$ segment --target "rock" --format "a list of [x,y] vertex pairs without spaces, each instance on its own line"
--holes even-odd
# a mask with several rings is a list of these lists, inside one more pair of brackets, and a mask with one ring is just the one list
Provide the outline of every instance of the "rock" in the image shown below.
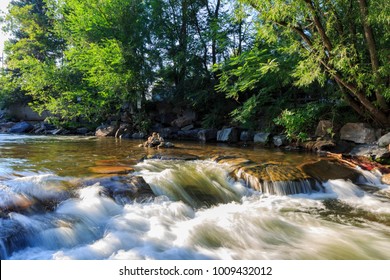
[[144,139],[146,136],[146,134],[142,132],[136,132],[138,133],[133,133],[131,136],[131,138],[136,139]]
[[59,129],[55,129],[47,132],[53,135],[58,135],[62,133],[63,133],[64,130],[61,128],[57,128]]
[[217,140],[217,136],[218,130],[216,129],[211,128],[209,129],[202,129],[198,131],[198,140],[203,142],[207,142],[215,140]]
[[217,133],[217,140],[218,142],[222,142],[233,143],[238,142],[238,132],[237,128],[224,128],[226,129],[219,130]]
[[186,131],[190,130],[194,128],[194,126],[195,125],[192,124],[188,125],[184,127],[181,128],[182,131]]
[[315,134],[316,137],[321,137],[330,136],[329,133],[329,132],[333,130],[333,125],[331,121],[327,120],[320,120],[317,126]]
[[390,145],[390,133],[388,133],[379,138],[378,143],[379,146],[381,147],[385,147]]
[[118,130],[118,126],[116,125],[103,125],[98,127],[95,133],[96,136],[101,137],[114,136],[117,130]]
[[382,176],[381,181],[384,185],[385,184],[390,185],[390,173],[388,174],[386,174]]
[[182,115],[182,116],[178,118],[171,122],[171,125],[175,127],[181,128],[192,124],[196,121],[196,113],[192,111],[185,111]]
[[348,123],[342,127],[340,131],[340,139],[343,140],[351,141],[355,143],[362,144],[371,143],[375,142],[376,138],[376,132],[374,128],[373,128],[369,125],[365,123]]
[[273,142],[276,147],[278,147],[283,146],[288,144],[288,140],[286,136],[284,135],[277,135],[273,137]]
[[334,141],[330,140],[319,140],[315,141],[308,141],[303,143],[302,146],[307,150],[315,151],[316,152],[325,151],[329,151],[333,150],[336,146],[336,144]]
[[114,176],[103,178],[89,179],[81,183],[86,186],[93,185],[97,183],[104,187],[107,192],[109,196],[113,197],[117,202],[123,204],[128,203],[132,201],[142,202],[151,198],[155,197],[155,196],[151,188],[145,181],[141,176]]
[[81,128],[77,128],[76,131],[77,134],[84,135],[88,134],[90,131],[88,128],[82,127]]
[[176,119],[176,115],[173,113],[169,113],[170,112],[166,113],[162,113],[158,115],[154,118],[156,122],[160,123],[164,125],[169,125]]
[[351,152],[349,153],[353,156],[362,156],[367,157],[379,162],[384,162],[389,160],[390,158],[390,151],[386,148],[381,148],[374,144],[368,144],[364,145],[359,145],[353,148]]
[[240,141],[245,142],[252,141],[254,136],[253,132],[251,131],[242,131],[240,135]]
[[15,123],[13,122],[7,122],[5,123],[0,123],[0,133],[4,133],[8,132],[11,127],[15,125]]
[[25,122],[19,122],[14,125],[9,129],[9,133],[25,133],[29,132],[34,129],[34,126],[29,123]]
[[360,174],[357,170],[351,168],[341,164],[336,161],[326,160],[321,160],[319,161],[306,163],[300,166],[303,171],[311,177],[323,182],[328,180],[339,179],[345,179],[345,180],[349,179],[355,181],[359,178]]
[[198,160],[199,158],[198,156],[190,154],[178,154],[176,153],[171,155],[167,154],[158,154],[148,155],[142,158],[141,161],[146,160],[154,159],[163,160],[182,160],[187,161]]
[[255,134],[253,139],[254,143],[265,144],[269,142],[270,133],[263,132],[259,132]]
[[127,123],[121,123],[115,133],[115,137],[118,138],[123,138],[123,135],[128,134],[130,133],[131,129],[131,125]]
[[177,132],[177,135],[179,139],[184,140],[194,140],[194,141],[198,140],[198,135],[199,129],[195,129],[193,130],[181,130]]
[[162,143],[157,147],[162,148],[173,148],[175,147],[173,143],[169,142],[164,142]]
[[163,137],[165,139],[172,139],[177,137],[177,132],[178,134],[179,129],[175,127],[169,127],[165,128],[161,128],[157,130],[161,137]]
[[131,167],[121,166],[93,166],[95,167],[90,167],[89,170],[94,173],[101,174],[126,174],[134,171],[135,170]]

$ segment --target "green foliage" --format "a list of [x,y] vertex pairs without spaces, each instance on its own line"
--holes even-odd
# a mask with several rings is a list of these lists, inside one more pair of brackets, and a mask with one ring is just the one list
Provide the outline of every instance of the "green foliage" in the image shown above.
[[276,124],[282,126],[284,129],[284,131],[289,139],[294,140],[302,141],[307,140],[310,132],[312,132],[315,126],[320,118],[323,114],[326,108],[324,104],[316,103],[308,103],[301,107],[296,109],[287,109],[283,110],[281,114],[274,120]]

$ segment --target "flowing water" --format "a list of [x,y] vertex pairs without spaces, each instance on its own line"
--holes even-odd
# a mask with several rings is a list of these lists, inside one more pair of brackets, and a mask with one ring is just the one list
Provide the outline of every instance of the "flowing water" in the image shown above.
[[[279,166],[292,169],[305,163],[319,161],[316,155],[248,147],[232,147],[221,145],[203,145],[195,143],[175,143],[177,148],[169,150],[155,150],[136,147],[141,142],[89,137],[61,137],[10,135],[0,135],[0,259],[285,259],[390,259],[390,186],[380,184],[379,174],[358,170],[359,177],[353,181],[334,177],[328,180],[316,181],[317,187],[313,189],[302,180],[294,183],[306,185],[298,194],[283,195],[257,191],[248,187],[248,181],[237,178],[232,172],[231,165],[212,160],[216,156],[233,156],[247,159],[254,163],[270,167],[266,170],[270,177]],[[152,190],[140,199],[124,199],[107,191],[109,185],[127,180],[134,176],[143,178]],[[277,185],[281,188],[288,183],[281,182]]]

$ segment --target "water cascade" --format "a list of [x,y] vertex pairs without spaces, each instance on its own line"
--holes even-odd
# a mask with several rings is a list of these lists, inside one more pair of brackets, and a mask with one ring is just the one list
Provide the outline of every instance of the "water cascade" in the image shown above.
[[[13,165],[9,160],[0,160],[0,202],[0,259],[390,259],[390,186],[380,184],[378,171],[371,172],[343,167],[333,161],[315,157],[304,158],[298,154],[289,159],[289,155],[273,153],[271,159],[262,158],[268,151],[245,151],[225,150],[212,147],[213,151],[208,151],[208,146],[194,147],[191,153],[199,152],[199,157],[143,155],[144,150],[135,150],[138,143],[124,142],[121,147],[117,142],[94,142],[90,139],[66,139],[69,151],[82,146],[85,161],[78,157],[79,164],[56,161],[57,153],[50,159],[50,153],[41,161],[35,151],[35,142],[39,141],[39,146],[45,145],[44,138],[17,141],[6,137],[0,146],[1,154],[27,163],[25,168]],[[128,174],[95,174],[90,172],[90,167],[97,163],[137,162],[127,154],[122,157],[123,151],[133,151],[135,158],[145,159],[131,166],[135,172]],[[112,160],[112,152],[99,157],[97,152],[113,145],[122,154],[115,154],[119,161]],[[17,154],[17,147],[29,145],[30,154]],[[226,153],[222,156],[212,157],[216,152]],[[58,145],[62,145],[61,140],[56,138]],[[238,156],[226,156],[227,152]]]

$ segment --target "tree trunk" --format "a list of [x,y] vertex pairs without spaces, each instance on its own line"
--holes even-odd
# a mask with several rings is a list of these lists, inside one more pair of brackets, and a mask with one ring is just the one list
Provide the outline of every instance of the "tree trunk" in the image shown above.
[[381,80],[378,73],[379,67],[379,62],[377,54],[375,41],[373,31],[367,20],[368,18],[368,8],[366,0],[359,0],[359,5],[362,18],[363,25],[365,38],[367,43],[367,47],[369,52],[372,69],[375,77],[375,82],[376,88],[375,92],[377,101],[379,106],[386,111],[389,109],[388,105],[384,97],[380,91],[380,84]]

